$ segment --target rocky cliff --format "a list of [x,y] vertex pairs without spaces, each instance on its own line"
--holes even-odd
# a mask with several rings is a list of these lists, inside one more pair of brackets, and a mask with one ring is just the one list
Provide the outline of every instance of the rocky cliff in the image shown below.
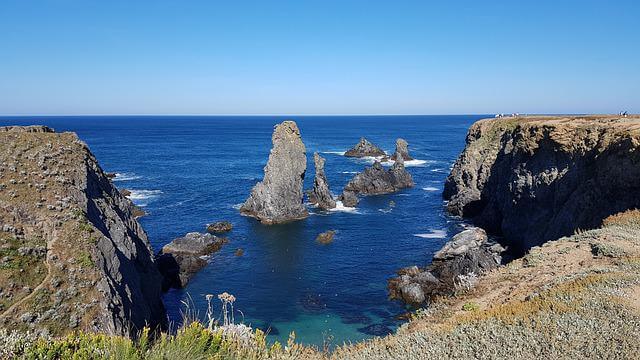
[[0,127],[0,296],[0,322],[3,327],[59,334],[75,329],[128,335],[146,326],[166,326],[166,315],[161,299],[161,276],[156,267],[146,234],[135,219],[133,204],[113,186],[85,144],[72,133],[56,133],[47,127]]
[[295,121],[284,121],[283,123],[276,125],[272,138],[272,147],[268,162],[264,169],[264,179],[253,187],[250,196],[242,206],[240,210],[243,214],[254,217],[266,224],[273,224],[306,218],[308,213],[303,203],[303,182],[306,170],[306,149],[301,139],[300,132]]
[[443,196],[448,202],[448,210],[453,214],[473,219],[474,223],[492,233],[504,235],[509,244],[524,250],[547,241],[574,233],[578,229],[596,228],[609,215],[640,206],[640,117],[576,116],[572,117],[523,117],[480,120],[471,126],[467,136],[465,149],[459,157],[446,181]]

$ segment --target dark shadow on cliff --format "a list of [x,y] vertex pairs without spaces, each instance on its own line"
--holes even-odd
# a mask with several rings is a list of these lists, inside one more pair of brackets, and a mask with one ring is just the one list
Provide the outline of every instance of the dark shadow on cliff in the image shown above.
[[526,152],[519,148],[516,152],[504,153],[504,145],[512,136],[514,142],[523,141],[515,131],[502,134],[502,148],[491,168],[489,179],[481,192],[480,200],[465,206],[465,217],[471,218],[476,225],[485,228],[489,233],[502,236],[515,254],[522,254],[532,247],[554,239],[573,234],[577,229],[590,229],[600,226],[604,218],[619,212],[640,207],[640,154],[630,137],[624,137],[609,144],[603,152],[596,144],[586,153],[560,151],[562,146],[551,139],[547,130],[534,150]]

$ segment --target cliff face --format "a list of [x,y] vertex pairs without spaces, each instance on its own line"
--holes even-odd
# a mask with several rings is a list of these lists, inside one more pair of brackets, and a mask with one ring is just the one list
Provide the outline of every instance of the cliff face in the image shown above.
[[464,151],[459,157],[446,181],[443,196],[448,202],[448,210],[453,214],[471,218],[478,225],[491,232],[504,235],[509,243],[521,249],[527,249],[547,241],[571,234],[578,229],[596,228],[609,215],[640,206],[640,117],[627,118],[600,116],[583,117],[530,117],[487,119],[476,122],[469,130]]
[[161,299],[161,277],[156,267],[147,236],[133,215],[134,205],[120,194],[100,168],[87,146],[72,133],[55,133],[46,127],[0,128],[0,283],[2,291],[0,323],[6,327],[44,331],[54,334],[61,334],[76,329],[128,335],[146,325],[153,327],[166,325],[166,315]]

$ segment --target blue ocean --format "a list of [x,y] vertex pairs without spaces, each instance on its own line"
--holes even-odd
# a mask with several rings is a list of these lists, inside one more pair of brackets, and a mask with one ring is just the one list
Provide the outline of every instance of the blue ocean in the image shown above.
[[[59,131],[74,131],[88,144],[105,171],[118,173],[114,181],[119,188],[131,190],[131,199],[149,213],[140,219],[156,252],[175,238],[194,231],[204,232],[208,223],[223,220],[231,221],[235,227],[227,236],[229,241],[191,281],[185,289],[169,291],[164,298],[171,321],[178,325],[187,303],[190,311],[205,315],[207,294],[231,293],[237,297],[235,319],[269,331],[270,340],[285,341],[293,330],[297,341],[320,346],[360,340],[395,329],[401,322],[394,317],[407,311],[402,305],[387,299],[386,282],[400,267],[429,264],[432,256],[461,226],[461,220],[451,217],[445,212],[441,195],[444,181],[455,159],[463,148],[466,131],[473,122],[486,116],[468,116],[222,116],[210,117],[176,116],[26,117],[1,119],[0,125],[45,124]],[[310,207],[311,216],[304,220],[282,225],[267,226],[239,214],[238,208],[248,196],[255,183],[261,180],[271,146],[271,136],[274,125],[288,119],[297,121],[307,150],[308,164],[304,190],[312,188],[314,174],[312,153],[319,152],[326,160],[325,170],[332,192],[337,195],[352,176],[371,164],[371,160],[347,158],[341,155],[363,136],[392,154],[397,137],[408,140],[411,157],[417,159],[406,164],[417,186],[394,194],[363,198],[357,208],[325,212]],[[337,230],[333,243],[326,245],[316,244],[315,237],[326,230]],[[233,253],[240,248],[245,252],[241,257]]]

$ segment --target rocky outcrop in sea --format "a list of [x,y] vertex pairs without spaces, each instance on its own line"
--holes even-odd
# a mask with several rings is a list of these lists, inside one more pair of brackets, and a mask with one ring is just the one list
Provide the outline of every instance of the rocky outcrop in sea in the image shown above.
[[399,156],[393,165],[390,169],[386,170],[378,160],[372,166],[367,168],[361,173],[356,174],[345,187],[343,191],[365,195],[371,195],[392,193],[405,188],[413,187],[414,183],[411,174],[405,168],[403,159]]
[[18,328],[58,335],[76,330],[95,332],[101,331],[124,335],[135,334],[144,327],[165,327],[167,319],[161,296],[162,277],[157,268],[147,236],[135,218],[134,205],[116,189],[101,168],[87,146],[72,133],[56,133],[48,127],[0,127],[0,237],[4,251],[15,252],[15,256],[7,257],[0,278],[4,303],[0,311],[0,324],[5,328]]
[[275,126],[272,138],[272,147],[268,162],[264,169],[264,179],[254,186],[249,197],[240,209],[241,213],[254,217],[264,224],[276,224],[306,218],[308,213],[303,203],[303,182],[306,170],[306,150],[301,138],[299,130],[296,123],[292,121],[286,121]]
[[182,237],[175,239],[171,242],[163,247],[157,258],[158,267],[164,278],[163,285],[164,290],[171,288],[183,288],[188,283],[189,279],[205,266],[210,255],[220,249],[227,239],[215,236],[209,233],[204,234],[196,232],[191,232]]
[[324,170],[325,159],[323,158],[316,152],[314,155],[315,173],[313,189],[309,193],[309,201],[314,204],[315,204],[320,208],[326,210],[331,209],[336,207],[336,203],[330,191]]
[[351,149],[345,152],[344,156],[351,157],[382,157],[386,155],[384,151],[366,139],[366,138],[362,137],[358,143]]
[[418,306],[426,302],[435,296],[451,295],[458,289],[462,288],[473,287],[478,276],[485,272],[496,268],[501,262],[501,254],[505,249],[497,243],[490,243],[485,231],[479,228],[472,228],[462,231],[454,236],[434,255],[432,264],[423,269],[414,266],[402,269],[398,273],[398,277],[389,280],[388,287],[391,298],[403,301],[414,306]]
[[596,228],[609,215],[629,209],[640,207],[640,156],[640,134],[638,130],[639,117],[594,116],[577,116],[573,117],[524,117],[489,119],[478,121],[469,129],[464,150],[457,160],[445,184],[443,196],[448,202],[447,208],[451,213],[472,219],[474,223],[492,233],[503,235],[510,244],[524,250],[553,239],[572,234],[578,229]]
[[389,158],[394,161],[399,157],[397,156],[402,156],[403,160],[408,161],[413,159],[409,154],[407,141],[399,137],[396,141],[396,146],[394,154]]

